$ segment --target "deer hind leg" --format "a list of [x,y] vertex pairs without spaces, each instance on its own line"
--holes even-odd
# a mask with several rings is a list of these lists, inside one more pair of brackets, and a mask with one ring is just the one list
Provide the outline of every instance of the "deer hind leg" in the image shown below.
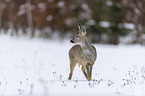
[[92,76],[92,67],[94,67],[90,64],[88,64],[86,65],[87,73],[87,77],[88,81],[90,81]]
[[70,71],[69,78],[67,79],[71,80],[75,66],[76,66],[76,62],[74,61],[70,61]]
[[83,65],[81,69],[86,78],[87,78],[87,73],[85,71],[85,67],[84,69]]

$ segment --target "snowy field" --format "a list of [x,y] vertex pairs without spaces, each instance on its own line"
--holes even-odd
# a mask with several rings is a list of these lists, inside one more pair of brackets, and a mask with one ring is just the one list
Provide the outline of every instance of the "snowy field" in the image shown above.
[[94,44],[97,50],[98,54],[98,58],[93,67],[92,81],[87,81],[83,75],[80,67],[76,66],[73,75],[72,80],[67,80],[69,73],[69,60],[68,53],[69,49],[74,45],[67,40],[62,41],[54,40],[33,39],[23,38],[19,38],[0,35],[0,96],[145,96],[145,47],[138,45],[120,45],[116,46],[110,45],[102,45]]

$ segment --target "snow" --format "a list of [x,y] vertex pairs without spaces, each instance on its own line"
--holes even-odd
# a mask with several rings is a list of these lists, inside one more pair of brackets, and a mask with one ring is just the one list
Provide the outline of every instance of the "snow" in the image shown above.
[[81,4],[82,9],[89,13],[91,13],[91,11],[88,6],[87,4]]
[[112,1],[108,1],[105,3],[109,6],[113,5],[112,4]]
[[[132,23],[120,23],[119,26],[121,28],[134,29],[135,29],[135,25]],[[99,22],[100,26],[105,27],[105,28],[110,27],[111,24],[107,21],[103,21]]]
[[110,25],[110,23],[106,21],[103,21],[99,22],[100,26],[105,27],[109,27]]
[[60,41],[56,40],[46,40],[35,38],[31,39],[22,37],[21,38],[17,37],[13,37],[7,36],[0,34],[0,96],[21,96],[19,95],[26,96],[83,96],[81,95],[88,96],[145,96],[145,88],[144,90],[145,85],[144,80],[145,82],[145,64],[144,60],[145,54],[145,47],[140,45],[120,45],[116,46],[110,45],[104,45],[94,44],[97,50],[98,54],[98,58],[93,67],[92,81],[87,81],[83,75],[81,71],[80,67],[76,66],[73,75],[72,80],[67,80],[69,73],[69,60],[68,53],[69,49],[74,45],[70,43],[69,44],[69,40]]
[[25,11],[26,7],[24,3],[23,5],[22,5],[19,7],[19,11],[17,13],[18,16],[22,15],[26,13],[26,9]]
[[41,9],[42,12],[46,11],[46,4],[44,3],[38,3],[37,7]]
[[57,3],[58,7],[64,7],[65,4],[64,1],[60,1]]
[[47,21],[52,21],[53,17],[52,15],[48,15],[46,18]]
[[95,25],[96,24],[95,20],[91,20],[93,19],[89,20],[88,20],[87,24],[90,25]]
[[124,28],[133,29],[135,29],[135,25],[131,23],[125,23],[123,24]]

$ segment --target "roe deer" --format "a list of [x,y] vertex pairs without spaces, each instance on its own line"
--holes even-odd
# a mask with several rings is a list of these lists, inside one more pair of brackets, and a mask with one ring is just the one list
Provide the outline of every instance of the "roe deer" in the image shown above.
[[80,28],[82,27],[78,25],[79,30],[78,32],[72,40],[69,41],[72,43],[76,44],[78,45],[74,45],[69,51],[70,67],[70,72],[68,80],[69,79],[70,81],[73,73],[73,71],[76,65],[77,62],[79,66],[82,65],[82,68],[81,69],[87,80],[90,81],[92,76],[92,68],[94,64],[94,63],[96,60],[97,55],[96,50],[94,46],[90,44],[86,36],[86,31]]

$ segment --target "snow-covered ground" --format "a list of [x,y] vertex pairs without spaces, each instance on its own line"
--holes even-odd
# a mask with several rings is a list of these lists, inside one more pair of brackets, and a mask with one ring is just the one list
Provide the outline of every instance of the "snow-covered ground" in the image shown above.
[[116,46],[110,45],[102,45],[94,44],[97,50],[98,54],[98,58],[93,67],[92,81],[86,81],[86,80],[81,71],[80,67],[76,66],[73,76],[72,80],[67,80],[69,73],[69,62],[68,53],[69,49],[74,45],[70,43],[69,44],[69,40],[60,41],[56,40],[47,40],[37,39],[19,38],[6,36],[4,35],[0,35],[0,96],[48,96],[101,96],[145,96],[145,47],[138,45],[120,45]]

